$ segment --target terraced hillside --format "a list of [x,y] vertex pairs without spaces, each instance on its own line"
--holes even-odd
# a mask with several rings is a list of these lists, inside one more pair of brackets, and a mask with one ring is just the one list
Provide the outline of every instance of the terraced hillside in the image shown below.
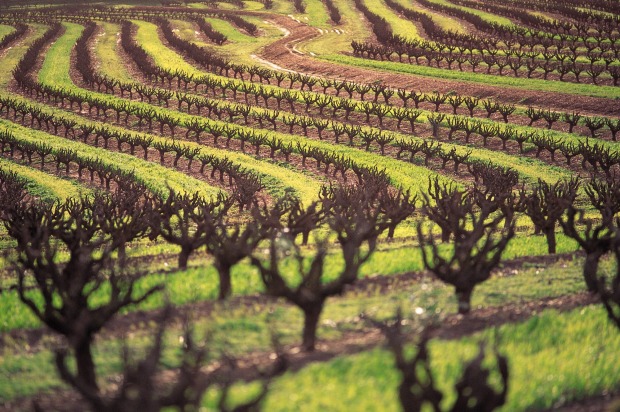
[[617,405],[620,388],[620,145],[620,4],[613,0],[374,0],[76,1],[0,1],[0,289],[0,410],[207,410],[274,411],[429,410],[482,411],[603,410]]

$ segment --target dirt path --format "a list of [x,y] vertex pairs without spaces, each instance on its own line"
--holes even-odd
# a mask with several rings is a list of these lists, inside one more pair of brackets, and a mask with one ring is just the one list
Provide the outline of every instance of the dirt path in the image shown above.
[[620,100],[598,98],[551,92],[531,91],[527,90],[433,78],[409,74],[382,72],[376,70],[343,65],[315,59],[295,48],[300,43],[320,35],[317,29],[284,16],[271,14],[268,20],[282,29],[286,30],[289,34],[265,47],[259,56],[271,64],[291,70],[319,76],[344,79],[359,82],[371,83],[379,79],[378,72],[383,83],[391,86],[429,91],[447,92],[456,90],[463,95],[473,95],[481,97],[490,97],[505,102],[539,106],[564,111],[578,111],[584,114],[615,116],[620,116]]

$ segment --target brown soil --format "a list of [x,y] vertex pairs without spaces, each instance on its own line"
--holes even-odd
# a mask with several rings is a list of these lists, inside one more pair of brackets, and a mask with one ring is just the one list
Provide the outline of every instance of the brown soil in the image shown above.
[[[531,91],[514,88],[493,86],[433,78],[407,74],[398,74],[386,72],[382,72],[381,79],[384,84],[394,87],[399,87],[429,91],[447,92],[457,90],[460,94],[494,98],[499,101],[504,102],[536,105],[563,111],[577,110],[583,113],[617,116],[620,111],[620,101],[550,92]],[[283,16],[272,14],[268,18],[279,26],[286,28],[291,34],[265,47],[261,54],[262,58],[288,69],[310,74],[365,83],[371,83],[377,80],[378,71],[374,70],[342,65],[314,59],[305,55],[301,55],[293,50],[294,45],[317,36],[318,32],[313,28]]]
[[[369,125],[388,130],[399,131],[396,125],[397,123],[396,119],[388,118],[385,119],[383,125],[379,124],[378,119],[372,116],[369,122],[367,122],[364,114],[360,113],[352,113],[348,122],[357,125]],[[310,116],[328,119],[334,118],[328,115],[330,109],[324,113],[320,113],[317,107],[311,107],[309,112],[304,104],[300,103],[296,103],[292,109],[296,113],[304,113]],[[151,85],[161,87],[160,84],[149,82],[131,62],[131,59],[122,50],[118,50],[126,63],[126,68],[130,71],[133,77]],[[239,103],[245,103],[244,99],[240,94],[235,99],[229,90],[226,97],[222,99],[222,96],[214,95],[209,97],[218,99],[235,101]],[[541,160],[549,161],[548,163],[557,165],[562,167],[566,167],[561,154],[556,161],[551,160],[548,154],[543,153]],[[430,137],[430,128],[425,125],[419,125],[416,131],[415,135],[421,137]],[[517,150],[515,142],[509,142],[510,152],[515,155],[521,155]],[[520,116],[515,119],[517,124],[525,124],[529,123],[529,119],[524,116]],[[434,110],[434,105],[428,102],[420,104],[421,107],[431,110]],[[504,151],[497,141],[488,147]],[[295,126],[292,132],[301,135],[303,132],[300,126]],[[313,138],[317,138],[316,132],[312,128],[307,137]],[[575,165],[569,168],[577,173],[583,171]],[[477,110],[477,115],[481,117],[485,117],[485,110]],[[291,132],[279,121],[279,130],[286,129],[285,132]],[[405,133],[409,126],[404,122],[401,131]],[[160,40],[169,47],[166,40],[160,32]],[[234,149],[240,150],[239,142],[233,142]],[[168,89],[183,91],[183,88],[173,86]],[[567,125],[558,122],[560,129],[567,129]],[[333,133],[326,131],[329,141],[333,141],[335,138],[329,138]],[[496,114],[491,118],[501,121],[501,116]],[[466,109],[461,107],[458,113],[464,114]],[[238,124],[244,124],[240,118],[234,122]],[[267,157],[268,149],[260,149]],[[265,125],[258,126],[262,128],[270,129],[270,126]],[[300,167],[300,161],[290,163]],[[259,106],[269,108],[268,104],[260,104]],[[175,106],[174,100],[170,105]],[[331,180],[334,181],[334,176],[331,176]],[[477,143],[475,138],[472,143]],[[254,125],[259,124],[255,120]],[[284,156],[278,155],[277,157],[281,158]],[[205,91],[205,94],[212,94]],[[538,125],[542,125],[539,120]],[[456,138],[461,133],[457,133]],[[389,149],[387,154],[391,153]],[[302,165],[301,168],[307,168]],[[435,170],[439,169],[435,166]],[[434,164],[438,163],[435,160]],[[574,165],[578,164],[575,161]],[[610,133],[605,134],[610,135]]]
[[[527,303],[511,304],[499,307],[474,310],[469,316],[452,315],[433,331],[433,336],[445,339],[455,339],[492,326],[522,321],[546,309],[568,310],[597,302],[595,297],[585,293],[555,298],[549,298]],[[292,67],[296,70],[333,77],[342,72],[341,66],[325,62],[319,62],[293,52],[291,45],[317,34],[314,30],[282,16],[270,16],[279,24],[293,32],[290,36],[266,48],[264,55],[267,59],[286,67]],[[377,346],[383,342],[382,336],[375,329],[363,329],[355,332],[349,332],[338,340],[321,342],[317,352],[310,354],[299,352],[297,347],[286,347],[292,370],[297,370],[312,362],[326,361],[335,357],[359,352]],[[553,101],[566,95],[510,90],[510,96],[499,98],[504,101],[516,101],[526,98],[537,104],[544,105],[553,102],[555,107],[574,109],[589,106],[590,112],[616,114],[620,105],[605,99],[593,99],[589,104],[586,98],[569,96],[569,100]],[[498,96],[506,90],[487,86],[473,86],[462,83],[422,78],[417,76],[389,74],[385,78],[385,82],[393,86],[404,87],[414,81],[423,81],[428,89],[446,91],[457,88],[461,93],[491,96]],[[360,279],[348,292],[358,292],[366,290],[388,290],[396,284],[400,287],[416,282],[424,275],[420,273],[409,273],[397,276],[382,276]],[[117,318],[104,333],[107,337],[122,336],[137,325],[146,324],[155,319],[161,311],[136,312]],[[60,392],[53,395],[36,395],[45,410],[80,410],[84,407],[72,393]],[[244,380],[256,377],[254,365],[266,365],[269,353],[252,353],[239,360],[242,367],[233,372],[225,370],[226,376],[237,375]],[[5,337],[14,340],[23,340],[35,351],[40,347],[44,337],[49,337],[49,331],[42,329],[13,331]],[[174,309],[175,321],[181,321],[190,311],[194,317],[208,317],[218,303],[212,302],[201,302]],[[537,258],[526,258],[503,263],[502,273],[520,267],[525,263],[548,263],[564,256],[545,256]],[[376,74],[369,70],[354,68],[346,68],[346,79],[360,81],[369,81],[376,79]],[[232,298],[231,305],[266,305],[268,298],[260,295]],[[563,409],[567,411],[587,410],[608,404],[609,398],[591,400]],[[29,407],[31,399],[24,399],[10,405],[0,406],[0,410],[17,410]],[[291,162],[300,167],[300,158],[294,157]],[[7,345],[4,336],[0,338],[0,347]],[[164,165],[171,167],[172,160],[167,157]],[[196,175],[196,162],[189,174]],[[184,162],[178,166],[183,169],[187,166]],[[393,155],[391,147],[387,153]],[[148,156],[159,156],[154,152]],[[262,150],[262,156],[269,155]]]
[[[396,287],[406,288],[428,275],[424,272],[409,272],[404,274],[385,276],[372,276],[361,278],[347,288],[347,293],[383,293]],[[145,325],[161,316],[163,309],[146,311],[135,311],[115,318],[102,333],[108,338],[125,336],[128,332],[135,329],[136,325]],[[54,334],[51,330],[43,327],[34,329],[19,329],[11,331],[0,337],[0,349],[9,346],[14,346],[16,342],[23,342],[23,347],[28,347],[30,352],[36,352],[41,349],[41,343],[45,344]],[[516,270],[526,265],[546,265],[567,259],[573,259],[577,254],[557,254],[523,258],[502,262],[501,266],[494,272],[494,276],[512,276]],[[202,301],[172,308],[172,317],[174,321],[181,321],[190,315],[193,320],[207,317],[223,303],[215,301]],[[250,295],[248,296],[236,296],[224,303],[229,307],[251,307],[255,305],[266,305],[272,300],[264,295]],[[482,312],[495,311],[499,308],[480,309]],[[143,259],[151,259],[147,257]]]
[[617,411],[620,406],[620,394],[616,393],[609,393],[584,399],[579,401],[569,403],[560,407],[548,409],[548,412],[554,411],[555,412],[608,412]]
[[[385,118],[382,125],[380,125],[378,119],[371,115],[369,123],[366,121],[365,114],[353,112],[347,123],[358,125],[369,125],[375,127],[379,127],[385,130],[391,130],[406,133],[409,127],[407,122],[403,122],[401,130],[397,128],[397,119]],[[309,111],[304,103],[296,103],[294,106],[294,113],[304,113],[309,116],[327,119],[334,118],[327,115],[331,110],[327,109],[325,113],[320,113],[318,108],[311,106]],[[151,85],[161,87],[161,85],[148,81],[133,64],[126,63],[128,70],[132,73],[132,77],[138,79]],[[294,155],[288,163],[294,165],[298,168],[308,170],[315,174],[322,174],[319,170],[301,164],[301,157]],[[426,124],[416,126],[415,135],[419,137],[427,137],[431,136],[430,129]],[[235,99],[230,91],[224,99],[220,96],[210,96],[210,97],[227,101],[234,101],[238,103],[246,103],[240,93]],[[440,173],[447,173],[439,168],[439,163],[436,159],[430,165],[434,170]],[[311,128],[306,137],[314,139],[318,139],[317,131]],[[278,120],[278,130],[290,133],[290,129]],[[335,143],[335,138],[332,132],[326,130],[327,141]],[[511,154],[520,155],[514,142],[510,142]],[[492,149],[503,150],[499,144],[492,139],[492,143],[488,148]],[[395,157],[396,149],[388,146],[385,154]],[[302,135],[304,130],[299,126],[295,126],[293,130],[293,134]],[[241,150],[240,142],[236,141],[232,141],[231,147],[235,150]],[[336,178],[331,172],[328,174],[330,181],[338,181],[343,182],[342,178]],[[252,125],[270,130],[272,128],[266,124],[263,126],[258,125],[258,122],[254,121]],[[268,156],[268,150],[264,148],[260,150],[263,156]],[[563,166],[561,163],[561,154],[558,162],[549,161],[549,163]],[[122,52],[124,57],[123,61],[128,62],[132,60]],[[429,103],[424,107],[432,110],[435,106]],[[174,90],[185,91],[181,88],[173,86],[169,89]],[[245,124],[240,117],[234,123],[241,124]],[[285,161],[282,155],[278,154],[276,158],[281,161]],[[548,160],[548,156],[544,153],[541,160]],[[581,171],[577,167],[573,167],[573,171]],[[259,106],[269,108],[269,105],[262,104]],[[477,139],[473,138],[471,143],[477,143]],[[167,44],[163,36],[161,39],[164,44]],[[359,139],[355,139],[357,145],[360,145]],[[177,105],[173,100],[171,106]],[[523,117],[522,121],[525,123],[527,119]],[[376,150],[374,143],[371,147]],[[419,106],[423,107],[424,103]],[[466,169],[464,165],[462,169]]]
[[[444,320],[441,325],[432,331],[432,337],[443,339],[457,339],[487,328],[509,323],[517,323],[548,309],[564,311],[595,303],[596,299],[590,294],[583,293],[559,298],[550,298],[524,304],[512,304],[499,307],[472,311],[469,316],[453,315]],[[282,348],[287,359],[290,371],[297,371],[309,364],[328,361],[337,357],[359,353],[381,345],[384,341],[383,335],[375,329],[370,327],[362,330],[348,333],[338,340],[324,341],[319,344],[315,352],[306,353],[293,346]],[[80,399],[75,394],[65,391],[58,391],[53,394],[39,394],[32,398],[20,399],[5,405],[0,405],[0,411],[12,411],[28,409],[34,399],[46,410],[80,410],[84,407]],[[235,362],[238,367],[234,369],[224,368],[216,372],[216,381],[235,380],[249,381],[258,378],[260,370],[269,366],[272,362],[272,352],[257,352],[246,355]],[[205,366],[205,370],[214,370],[220,362]],[[174,374],[167,372],[166,376],[171,379]],[[571,412],[578,409],[567,409]],[[593,411],[598,409],[587,409]]]

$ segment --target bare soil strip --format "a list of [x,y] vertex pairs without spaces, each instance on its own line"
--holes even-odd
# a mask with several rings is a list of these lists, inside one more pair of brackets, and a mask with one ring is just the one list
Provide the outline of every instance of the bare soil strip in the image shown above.
[[[379,293],[391,290],[396,284],[400,288],[406,288],[410,285],[416,283],[425,276],[431,276],[423,272],[409,272],[397,275],[364,277],[347,289],[347,293],[363,293],[367,291],[374,293]],[[143,311],[135,311],[115,318],[110,323],[101,333],[108,338],[117,338],[125,336],[129,331],[135,331],[136,325],[147,325],[151,322],[161,318],[164,308],[155,310]],[[31,353],[40,350],[43,338],[49,338],[55,335],[46,327],[32,329],[19,329],[8,332],[0,336],[0,349],[13,346],[18,342],[24,342],[23,347],[28,347]],[[171,322],[181,322],[189,317],[195,321],[209,317],[222,303],[217,301],[205,301],[173,307],[171,313]],[[545,265],[550,264],[579,255],[574,253],[566,254],[546,255],[534,257],[521,258],[503,262],[502,267],[494,274],[505,273],[511,273],[513,269],[521,268],[525,264],[531,265],[536,264]],[[272,301],[270,297],[260,294],[234,297],[225,303],[228,308],[241,307],[253,307],[257,305],[266,305]],[[504,306],[477,310],[473,312],[467,319],[476,319],[478,313],[483,314],[501,311]],[[528,303],[522,306],[544,304],[545,300],[541,300]],[[513,303],[505,306],[510,312]],[[519,308],[515,308],[514,312],[519,312]],[[450,316],[445,322],[450,322]],[[486,319],[489,315],[484,315]]]
[[[444,93],[455,90],[461,94],[496,99],[503,102],[533,105],[567,111],[576,110],[584,114],[617,116],[620,111],[620,101],[615,100],[550,92],[532,91],[502,86],[494,86],[477,83],[463,82],[406,74],[401,74],[386,72],[381,72],[380,80],[385,84],[390,86],[428,91],[436,91]],[[339,78],[357,82],[372,83],[378,79],[378,70],[367,69],[350,66],[346,66],[316,59],[295,50],[295,45],[320,35],[316,29],[281,15],[270,15],[269,20],[273,21],[276,25],[290,31],[289,35],[266,46],[262,52],[260,57],[269,62],[290,70],[326,77]]]
[[[553,309],[560,311],[567,311],[580,307],[597,303],[597,297],[585,292],[578,294],[565,296],[558,298],[548,298],[522,304],[511,304],[499,307],[475,310],[468,316],[452,315],[443,320],[432,332],[431,336],[442,339],[457,339],[475,333],[484,329],[510,323],[522,322],[544,310]],[[320,342],[315,352],[309,353],[301,352],[297,346],[290,346],[283,348],[289,367],[289,371],[297,371],[309,364],[317,362],[326,362],[337,357],[350,355],[366,351],[379,346],[385,341],[379,330],[372,328],[366,328],[362,330],[347,333],[340,339]],[[261,371],[268,367],[273,361],[273,352],[255,352],[236,360],[236,367],[224,366],[217,361],[205,366],[205,370],[217,369],[215,380],[219,382],[230,381],[251,381],[258,378]],[[0,406],[0,412],[23,410],[29,409],[34,399],[45,411],[66,410],[83,410],[85,406],[73,392],[57,391],[52,394],[39,394],[31,398],[24,398]],[[164,374],[162,381],[174,379],[174,372],[169,371]],[[581,410],[595,411],[600,409],[566,409],[566,412]],[[117,320],[109,329],[120,326]],[[105,335],[115,334],[115,330],[108,330]],[[245,303],[251,303],[248,299],[244,298]]]

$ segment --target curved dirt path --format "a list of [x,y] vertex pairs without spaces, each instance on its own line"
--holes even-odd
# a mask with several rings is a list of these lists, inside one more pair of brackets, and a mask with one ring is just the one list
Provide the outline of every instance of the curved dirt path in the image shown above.
[[620,115],[620,100],[616,100],[550,92],[533,91],[507,87],[487,85],[441,79],[409,74],[393,73],[345,65],[314,59],[309,55],[301,52],[295,47],[300,43],[322,34],[317,29],[296,21],[286,16],[271,14],[266,19],[282,29],[288,35],[264,47],[260,54],[262,60],[289,70],[320,76],[344,79],[359,82],[372,83],[380,77],[383,83],[393,87],[412,88],[430,91],[448,92],[455,90],[462,94],[483,97],[491,97],[503,102],[533,105],[552,108],[563,111],[579,111],[585,114],[596,114],[616,117]]

